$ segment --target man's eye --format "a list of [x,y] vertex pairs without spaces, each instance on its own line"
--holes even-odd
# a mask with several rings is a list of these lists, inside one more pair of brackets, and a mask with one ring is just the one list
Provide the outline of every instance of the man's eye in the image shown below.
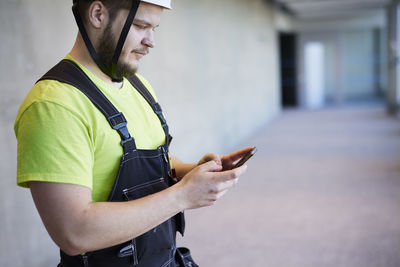
[[137,28],[142,30],[146,28],[146,26],[137,24],[133,24],[136,26],[134,27],[138,27]]

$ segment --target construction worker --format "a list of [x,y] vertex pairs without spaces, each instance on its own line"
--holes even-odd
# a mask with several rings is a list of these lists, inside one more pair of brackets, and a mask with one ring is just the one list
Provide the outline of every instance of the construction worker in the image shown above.
[[177,248],[175,239],[177,231],[183,234],[185,225],[183,211],[211,205],[237,183],[239,176],[245,172],[246,166],[234,168],[233,163],[249,152],[251,148],[243,149],[227,155],[207,154],[197,163],[187,164],[170,155],[169,146],[172,138],[161,108],[149,83],[136,72],[140,59],[154,47],[154,29],[159,26],[163,10],[171,8],[169,0],[120,0],[74,0],[73,11],[79,30],[75,43],[69,54],[38,81],[27,96],[19,110],[14,127],[18,143],[18,164],[17,181],[20,186],[29,187],[39,214],[51,238],[60,248],[60,267],[83,266],[122,266],[157,267],[196,266],[187,248]]

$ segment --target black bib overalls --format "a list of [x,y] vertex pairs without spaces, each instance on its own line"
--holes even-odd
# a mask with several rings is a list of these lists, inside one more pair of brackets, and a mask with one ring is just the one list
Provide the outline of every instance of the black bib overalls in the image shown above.
[[[118,174],[109,197],[107,201],[124,201],[133,200],[164,190],[173,184],[168,155],[169,146],[172,138],[169,134],[168,127],[160,106],[136,76],[129,78],[133,86],[137,89],[150,105],[160,120],[166,136],[166,143],[153,150],[141,150],[136,148],[135,140],[130,134],[126,126],[127,122],[123,114],[119,112],[86,75],[74,62],[67,60],[62,60],[39,80],[56,80],[72,85],[82,91],[104,115],[112,128],[120,134],[123,153]],[[84,255],[70,256],[61,251],[61,267],[73,267],[78,266],[89,267],[162,267],[195,266],[187,249],[181,248],[177,249],[175,239],[177,230],[183,235],[184,229],[184,218],[183,213],[179,213],[146,233],[125,243],[101,250],[85,253]]]

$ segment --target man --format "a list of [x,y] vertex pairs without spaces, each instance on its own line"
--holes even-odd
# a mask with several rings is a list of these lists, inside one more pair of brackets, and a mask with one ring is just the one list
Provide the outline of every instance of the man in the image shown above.
[[18,143],[18,162],[17,181],[20,186],[29,187],[40,216],[49,234],[61,251],[61,266],[147,266],[195,266],[189,255],[181,255],[188,251],[176,249],[175,239],[176,231],[183,233],[184,229],[183,211],[211,205],[237,183],[238,177],[246,171],[246,166],[233,168],[233,163],[245,155],[252,148],[245,149],[226,155],[206,154],[197,164],[186,164],[173,157],[169,157],[168,149],[171,138],[164,118],[149,83],[136,73],[140,59],[154,47],[154,29],[159,26],[161,15],[165,8],[170,8],[170,1],[166,0],[100,0],[75,0],[73,10],[80,30],[73,48],[64,60],[46,74],[32,89],[20,107],[14,127]]

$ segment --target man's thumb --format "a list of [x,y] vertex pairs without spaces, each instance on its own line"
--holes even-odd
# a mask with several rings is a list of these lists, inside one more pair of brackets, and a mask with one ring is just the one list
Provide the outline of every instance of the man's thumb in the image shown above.
[[203,171],[210,172],[221,171],[222,169],[222,168],[221,164],[216,162],[217,161],[212,160],[200,165],[200,167]]

